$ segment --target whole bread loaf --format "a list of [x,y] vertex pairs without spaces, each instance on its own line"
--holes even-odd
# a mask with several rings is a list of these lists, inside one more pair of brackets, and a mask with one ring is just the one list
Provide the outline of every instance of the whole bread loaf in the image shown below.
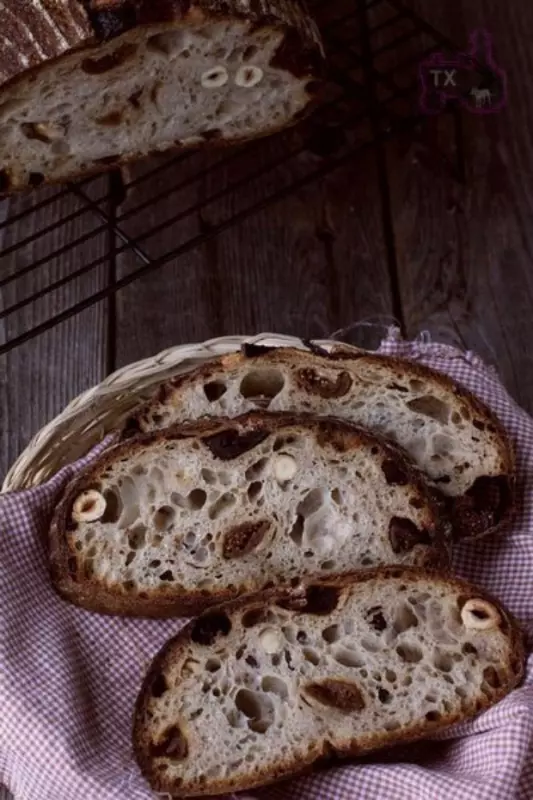
[[136,157],[174,147],[193,147],[205,142],[228,143],[269,134],[297,120],[313,97],[323,56],[319,33],[300,0],[73,0],[3,0],[1,16],[0,57],[0,194],[97,171]]
[[137,703],[133,736],[137,761],[153,789],[180,797],[193,797],[251,789],[298,773],[333,757],[357,756],[382,747],[425,737],[469,717],[498,701],[522,680],[525,660],[522,635],[514,620],[493,598],[464,582],[418,570],[390,568],[347,576],[308,586],[306,592],[245,599],[211,611],[191,623],[163,648],[148,672]]
[[339,417],[377,432],[398,443],[414,460],[448,501],[455,537],[473,538],[493,532],[508,521],[513,508],[514,456],[510,440],[493,413],[474,396],[440,373],[410,362],[347,347],[338,347],[331,353],[283,348],[266,348],[247,345],[242,352],[215,359],[164,384],[147,405],[139,409],[126,423],[124,434],[155,430],[171,424],[208,415],[233,417],[258,408],[274,411],[289,411]]
[[398,450],[345,422],[269,415],[259,412],[234,421],[210,421],[138,437],[108,450],[68,487],[51,525],[50,554],[54,584],[63,597],[89,609],[112,613],[155,616],[189,615],[223,600],[277,586],[299,582],[301,577],[348,571],[358,567],[387,564],[447,564],[446,532],[437,506],[418,472]]

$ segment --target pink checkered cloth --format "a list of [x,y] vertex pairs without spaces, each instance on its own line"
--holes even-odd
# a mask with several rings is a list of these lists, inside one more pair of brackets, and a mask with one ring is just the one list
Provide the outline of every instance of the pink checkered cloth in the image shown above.
[[[43,487],[0,497],[0,778],[20,800],[147,800],[155,797],[141,777],[132,758],[130,739],[132,707],[148,664],[166,639],[178,630],[180,622],[105,618],[67,605],[54,594],[49,583],[43,538],[58,494],[83,461],[63,470]],[[533,658],[530,654],[526,683],[494,708],[427,743],[376,754],[372,762],[353,763],[253,793],[246,800],[431,800],[450,797],[454,800],[524,800],[533,798]],[[457,572],[498,595],[533,635],[533,420],[516,405],[499,383],[496,373],[472,354],[423,341],[407,344],[391,333],[380,350],[426,364],[448,374],[473,391],[496,411],[517,445],[519,479],[519,516],[511,530],[501,540],[461,545],[456,554]]]

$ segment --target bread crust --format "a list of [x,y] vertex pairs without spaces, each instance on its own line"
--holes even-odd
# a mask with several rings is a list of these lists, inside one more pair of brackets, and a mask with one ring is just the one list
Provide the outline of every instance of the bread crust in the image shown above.
[[503,500],[497,519],[489,514],[475,515],[470,510],[462,497],[452,498],[435,488],[453,521],[454,535],[457,539],[474,539],[494,534],[507,527],[515,513],[516,460],[513,444],[496,415],[471,392],[456,383],[449,377],[428,367],[392,356],[376,354],[346,345],[338,346],[331,353],[318,347],[309,351],[292,348],[275,348],[245,345],[242,352],[221,356],[169,381],[161,386],[151,400],[128,418],[124,425],[122,437],[137,430],[142,430],[143,419],[150,409],[163,402],[174,392],[178,393],[197,383],[206,382],[221,371],[228,372],[256,361],[274,366],[289,367],[295,363],[315,365],[347,361],[362,360],[373,367],[389,371],[391,379],[417,378],[433,384],[448,393],[455,400],[467,404],[472,414],[484,428],[498,454],[499,473],[496,477],[501,477]]
[[[212,605],[231,600],[236,592],[227,590],[172,593],[169,589],[141,593],[135,597],[127,594],[118,586],[105,586],[93,579],[76,580],[81,566],[75,551],[68,544],[68,529],[71,510],[76,497],[96,480],[106,466],[121,458],[130,457],[137,451],[161,441],[169,441],[191,437],[207,439],[234,429],[245,431],[247,435],[268,435],[274,431],[290,426],[303,424],[330,443],[340,440],[351,449],[362,445],[379,447],[384,455],[392,460],[403,473],[407,484],[418,494],[425,497],[427,506],[426,527],[433,532],[432,547],[417,548],[420,566],[439,566],[447,569],[449,562],[448,537],[448,524],[437,501],[428,490],[420,473],[397,447],[347,422],[325,418],[317,419],[302,415],[253,412],[234,420],[206,419],[152,433],[142,434],[117,444],[106,450],[98,460],[69,484],[56,510],[50,527],[48,540],[50,569],[53,585],[61,597],[88,610],[101,613],[158,618],[195,615]],[[258,587],[250,584],[243,593],[254,593]]]
[[171,793],[176,796],[206,796],[253,789],[303,774],[341,759],[359,757],[373,750],[413,742],[471,717],[498,701],[522,682],[525,672],[525,635],[518,622],[491,594],[464,581],[435,571],[404,567],[382,567],[305,583],[300,590],[278,592],[274,590],[262,595],[245,597],[210,610],[209,614],[221,612],[230,617],[235,612],[258,603],[266,607],[274,602],[297,601],[302,596],[305,587],[337,587],[348,593],[351,585],[391,578],[401,578],[402,583],[415,585],[420,579],[441,582],[460,593],[466,600],[474,597],[482,599],[497,607],[501,616],[500,628],[508,638],[511,658],[505,672],[505,680],[489,699],[483,692],[464,712],[444,714],[439,721],[422,722],[406,731],[392,731],[383,736],[368,737],[363,736],[334,745],[330,742],[315,743],[304,763],[288,758],[273,769],[256,772],[247,779],[218,780],[206,785],[188,786],[188,795],[180,794],[179,788],[161,778],[161,773],[155,770],[154,760],[149,751],[149,739],[145,724],[145,715],[150,706],[150,692],[153,683],[191,642],[192,627],[199,621],[189,623],[174,637],[167,642],[156,656],[143,682],[134,710],[132,734],[135,757],[143,775],[154,790]]

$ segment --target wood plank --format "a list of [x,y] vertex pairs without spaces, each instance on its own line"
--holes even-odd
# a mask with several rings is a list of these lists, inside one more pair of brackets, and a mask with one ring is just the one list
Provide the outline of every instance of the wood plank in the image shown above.
[[[419,13],[466,48],[469,32],[480,25],[492,32],[497,60],[507,72],[510,90],[509,107],[498,115],[483,117],[464,114],[468,172],[467,186],[458,186],[434,156],[429,146],[394,142],[389,149],[389,170],[394,208],[402,300],[409,335],[426,329],[437,338],[477,350],[482,356],[499,367],[506,384],[521,404],[533,411],[533,354],[528,344],[533,290],[533,230],[530,223],[533,210],[533,144],[529,133],[533,124],[532,54],[526,45],[533,35],[533,6],[524,2],[504,6],[492,0],[478,0],[474,3],[441,4],[413,3]],[[446,148],[452,146],[452,134],[443,117],[430,123],[431,130]]]
[[[125,363],[174,344],[233,333],[252,333],[269,330],[309,337],[324,336],[340,328],[348,327],[364,316],[390,315],[392,307],[388,282],[386,258],[382,244],[380,206],[373,161],[365,159],[273,205],[119,293],[117,354],[119,363]],[[319,166],[322,159],[306,155],[245,185],[234,194],[229,190],[233,183],[271,163],[281,155],[281,142],[272,139],[202,180],[188,194],[187,203],[207,199],[217,192],[228,192],[222,200],[210,204],[181,224],[171,227],[149,244],[151,256],[162,255],[182,240],[208,232],[235,213],[248,207]],[[125,225],[128,233],[140,232],[139,226],[156,224],[162,216],[157,205]],[[128,254],[119,259],[119,275],[132,269],[135,257]],[[175,182],[184,175],[180,165],[177,175],[171,171],[164,174],[164,181]],[[148,187],[130,201],[137,204]]]
[[[107,327],[104,304],[100,304],[0,357],[0,389],[3,399],[0,409],[0,475],[4,474],[35,433],[76,395],[102,380],[105,374]],[[54,225],[78,206],[70,195],[57,200],[37,213],[31,212],[4,230],[0,242],[0,279],[13,274],[95,228],[99,224],[90,211],[65,224],[58,224],[52,231],[5,256],[5,251],[49,225]],[[0,322],[0,343],[7,342],[106,285],[108,267],[104,265],[47,296],[17,311]],[[107,252],[108,234],[104,233],[92,238],[86,243],[50,260],[46,264],[0,288],[0,308],[4,310]],[[39,196],[17,197],[10,201],[9,212],[12,216],[30,208],[37,199],[46,195],[39,192]],[[107,179],[98,179],[93,188],[103,194]]]

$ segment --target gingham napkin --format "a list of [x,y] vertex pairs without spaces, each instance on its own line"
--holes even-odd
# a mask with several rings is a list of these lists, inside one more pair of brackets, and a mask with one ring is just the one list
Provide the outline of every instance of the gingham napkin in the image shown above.
[[[57,598],[50,588],[43,539],[58,493],[82,462],[63,470],[45,486],[0,498],[0,778],[13,792],[17,800],[147,800],[155,797],[140,776],[131,755],[130,736],[132,707],[146,667],[165,640],[179,629],[180,622],[110,619],[73,608]],[[247,800],[438,800],[449,797],[455,800],[524,800],[533,798],[533,659],[530,655],[526,683],[492,709],[425,744],[375,755],[372,763],[353,763],[247,795]],[[475,392],[497,412],[517,446],[519,478],[519,515],[511,531],[498,540],[462,545],[456,556],[457,572],[498,595],[525,626],[533,642],[533,420],[516,405],[499,383],[497,375],[474,355],[422,341],[403,343],[394,332],[382,343],[381,351],[402,356],[444,371]]]

